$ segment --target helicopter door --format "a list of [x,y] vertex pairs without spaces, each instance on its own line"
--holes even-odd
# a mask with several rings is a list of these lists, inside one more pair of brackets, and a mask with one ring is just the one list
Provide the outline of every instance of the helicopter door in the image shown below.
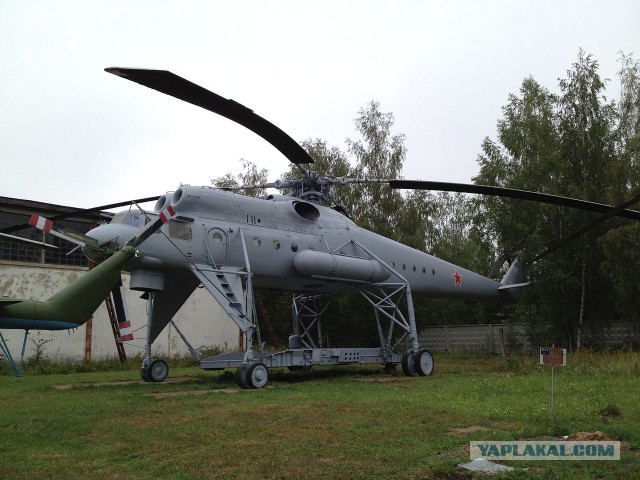
[[207,263],[216,266],[222,266],[229,258],[229,244],[226,232],[219,228],[213,228],[208,231],[207,238],[207,245],[208,249],[207,256]]

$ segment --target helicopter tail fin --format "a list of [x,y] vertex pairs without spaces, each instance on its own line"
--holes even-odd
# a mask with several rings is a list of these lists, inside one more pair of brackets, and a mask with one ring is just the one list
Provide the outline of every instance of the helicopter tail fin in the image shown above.
[[505,290],[519,292],[521,288],[529,285],[530,284],[523,269],[521,259],[521,254],[519,254],[511,263],[505,275],[501,281],[498,290],[501,291]]

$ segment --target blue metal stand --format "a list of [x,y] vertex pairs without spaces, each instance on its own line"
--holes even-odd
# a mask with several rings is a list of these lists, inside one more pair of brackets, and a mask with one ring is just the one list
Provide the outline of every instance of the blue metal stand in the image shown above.
[[[17,367],[9,350],[8,346],[4,337],[0,331],[0,349],[2,353],[5,357],[13,369],[16,377],[20,377],[24,375],[21,370]],[[24,344],[26,344],[26,339],[28,332],[27,330],[25,333],[25,340],[23,344],[23,355],[24,353]]]

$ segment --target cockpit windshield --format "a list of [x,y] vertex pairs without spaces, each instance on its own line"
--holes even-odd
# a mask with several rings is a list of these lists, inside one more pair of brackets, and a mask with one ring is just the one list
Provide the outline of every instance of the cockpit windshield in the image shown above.
[[[141,212],[124,211],[116,214],[113,218],[110,223],[115,224],[124,224],[133,226],[139,229],[140,222]],[[143,223],[145,224],[148,222],[143,220]]]

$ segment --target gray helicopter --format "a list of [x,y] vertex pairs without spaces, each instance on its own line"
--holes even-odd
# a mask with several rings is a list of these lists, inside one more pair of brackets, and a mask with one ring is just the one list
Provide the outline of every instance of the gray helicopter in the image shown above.
[[[246,107],[207,90],[168,71],[121,68],[109,68],[105,71],[214,112],[246,127],[273,145],[302,172],[302,178],[242,187],[286,189],[292,193],[255,198],[224,189],[202,186],[183,186],[158,198],[154,212],[120,212],[108,223],[86,233],[102,247],[118,248],[165,210],[176,216],[138,247],[139,253],[123,268],[131,273],[130,288],[145,292],[148,303],[148,336],[141,374],[145,381],[163,381],[169,373],[165,361],[152,359],[151,345],[196,287],[203,285],[244,334],[246,346],[245,352],[231,352],[199,360],[204,370],[235,368],[238,384],[244,388],[262,388],[268,383],[269,369],[283,367],[298,371],[317,365],[367,364],[400,365],[407,376],[428,376],[435,370],[432,354],[419,344],[411,292],[421,292],[430,296],[513,302],[528,283],[517,258],[499,282],[357,226],[340,207],[331,207],[331,187],[352,183],[385,183],[391,188],[465,191],[547,202],[614,215],[640,219],[640,212],[626,209],[631,203],[615,208],[606,205],[536,193],[493,187],[406,180],[336,178],[311,172],[302,165],[315,163],[305,150],[287,134]],[[372,307],[380,345],[372,348],[334,348],[323,344],[323,318],[332,295],[347,293],[360,294]],[[254,288],[292,292],[292,331],[286,351],[265,350],[257,320]],[[98,248],[85,248],[84,253],[97,263],[104,260]]]

